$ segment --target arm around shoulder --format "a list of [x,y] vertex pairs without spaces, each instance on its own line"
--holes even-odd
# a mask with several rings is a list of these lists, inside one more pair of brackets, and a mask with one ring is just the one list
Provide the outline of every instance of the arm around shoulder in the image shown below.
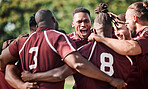
[[5,78],[9,84],[13,87],[17,89],[29,89],[36,88],[34,89],[38,88],[37,83],[38,82],[23,82],[20,78],[19,74],[20,72],[18,68],[16,67],[18,66],[13,65],[9,65],[9,63],[6,67]]
[[112,49],[116,52],[122,55],[137,55],[142,53],[142,50],[140,46],[137,41],[131,40],[120,40],[112,38],[103,37],[97,36],[96,35],[94,39],[96,40],[96,41],[104,43],[104,44]]
[[28,71],[26,71],[22,72],[22,76],[21,76],[24,81],[38,81],[53,82],[58,82],[63,80],[70,75],[74,73],[73,72],[71,68],[67,65],[66,64],[62,66],[45,72],[42,72],[33,74]]
[[91,63],[89,62],[77,52],[74,52],[70,54],[65,57],[64,61],[71,67],[80,73],[88,77],[100,80],[107,82],[113,86],[119,88],[117,89],[122,89],[123,86],[124,88],[127,84],[122,80],[113,78],[114,77],[111,77],[98,69],[98,68]]

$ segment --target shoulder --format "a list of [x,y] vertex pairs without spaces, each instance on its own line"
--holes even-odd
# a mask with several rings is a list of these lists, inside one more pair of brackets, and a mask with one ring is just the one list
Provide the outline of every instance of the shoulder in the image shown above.
[[47,39],[51,42],[59,42],[66,41],[70,41],[71,44],[71,39],[65,34],[61,32],[54,30],[50,30],[44,33],[46,39]]
[[66,35],[70,37],[73,37],[75,33],[76,32],[71,32],[73,33],[67,33]]

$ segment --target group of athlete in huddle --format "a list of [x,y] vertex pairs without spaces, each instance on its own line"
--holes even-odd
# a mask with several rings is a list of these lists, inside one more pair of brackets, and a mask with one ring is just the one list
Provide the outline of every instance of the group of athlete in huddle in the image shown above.
[[75,27],[75,32],[66,34],[63,29],[62,31],[58,26],[58,22],[51,11],[47,9],[41,9],[34,15],[30,17],[29,25],[30,27],[30,34],[21,34],[17,39],[5,41],[3,44],[3,50],[0,56],[0,66],[1,70],[0,75],[0,89],[11,89],[15,88],[20,89],[29,89],[33,88],[46,89],[64,89],[65,78],[70,75],[74,75],[75,84],[72,89],[148,89],[148,49],[148,2],[135,2],[128,7],[125,14],[121,14],[117,16],[113,13],[109,12],[107,4],[101,3],[98,6],[95,10],[95,14],[97,14],[92,27],[92,23],[90,19],[90,14],[89,10],[83,7],[76,8],[72,13],[73,17],[72,27]]

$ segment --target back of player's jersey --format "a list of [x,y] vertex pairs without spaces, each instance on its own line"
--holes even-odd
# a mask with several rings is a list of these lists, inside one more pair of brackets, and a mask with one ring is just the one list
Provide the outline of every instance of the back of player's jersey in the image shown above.
[[[127,79],[128,75],[131,65],[131,63],[127,57],[125,56],[120,55],[115,52],[111,49],[105,45],[101,43],[93,42],[86,44],[81,50],[80,48],[80,53],[86,58],[99,68],[99,69],[110,76],[114,76],[112,77],[123,79],[125,82]],[[78,73],[76,74],[75,75],[75,79],[79,81],[76,81],[76,89],[111,89],[114,87],[111,87],[108,83],[101,81],[95,79],[89,78]]]
[[[55,36],[58,35],[56,34],[52,31],[50,31],[48,35],[55,34],[55,35],[53,38],[52,36],[48,36],[48,38],[46,39],[44,32],[37,32],[33,34],[30,36],[29,37],[25,42],[21,48],[19,52],[22,62],[23,68],[25,70],[32,71],[33,73],[38,72],[46,71],[60,66],[64,64],[61,59],[63,59],[58,55],[59,54],[55,52],[58,50],[56,50],[54,45],[55,45],[56,40],[57,40],[59,39]],[[49,46],[48,42],[49,41],[51,46]],[[49,39],[48,41],[47,40],[48,39]],[[53,39],[54,38],[54,41]]]
[[[20,57],[22,64],[22,69],[30,71],[33,73],[40,72],[42,72],[53,69],[54,68],[61,66],[64,64],[61,60],[62,59],[49,45],[46,38],[45,39],[45,35],[44,32],[37,32],[35,33],[28,37],[28,38],[23,45],[20,50],[19,53],[21,55]],[[63,89],[62,86],[63,88],[64,81],[61,82],[55,83],[53,83],[39,82],[39,87],[44,89]],[[48,38],[52,46],[54,43],[51,42],[55,42],[49,39],[53,39],[52,35],[51,38]],[[54,39],[55,40],[57,40],[56,36]],[[50,31],[50,32],[54,34],[54,32]],[[58,84],[59,86],[59,87],[57,86]],[[52,34],[47,34],[50,35]],[[60,87],[62,88],[59,88]]]
[[[46,31],[36,32],[30,35],[25,41],[22,46],[19,47],[19,51],[20,57],[22,64],[22,69],[30,71],[33,73],[39,72],[43,72],[55,68],[62,66],[64,63],[61,59],[65,57],[68,53],[68,52],[72,52],[71,48],[69,47],[69,43],[67,37],[66,39],[66,35],[61,35],[62,33],[52,30],[50,30]],[[63,89],[64,87],[64,81],[60,81],[62,82],[53,83],[49,83],[41,82],[40,84],[40,88],[49,89]],[[21,44],[23,42],[18,42],[22,40],[21,39],[17,42]]]

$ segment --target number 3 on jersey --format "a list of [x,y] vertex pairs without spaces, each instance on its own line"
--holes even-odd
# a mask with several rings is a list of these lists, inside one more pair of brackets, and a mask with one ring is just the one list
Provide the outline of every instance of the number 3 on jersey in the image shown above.
[[[100,61],[101,63],[100,70],[104,72],[110,76],[112,76],[114,74],[113,65],[112,67],[113,63],[113,56],[111,54],[107,53],[102,53],[100,56]],[[107,62],[106,63],[105,58],[108,58],[109,61]],[[109,71],[106,71],[105,68],[108,67],[109,69]]]
[[37,57],[38,51],[38,47],[32,47],[31,49],[30,47],[29,53],[31,53],[35,52],[35,54],[33,60],[35,64],[29,65],[30,70],[35,69],[37,66]]

